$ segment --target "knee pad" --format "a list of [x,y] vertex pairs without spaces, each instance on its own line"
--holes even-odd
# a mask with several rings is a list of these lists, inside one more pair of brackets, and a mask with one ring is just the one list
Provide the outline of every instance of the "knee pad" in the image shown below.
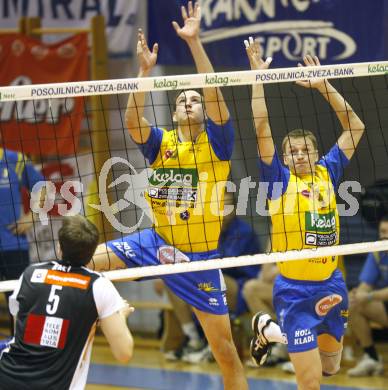
[[329,376],[334,375],[339,371],[342,353],[342,347],[339,351],[333,352],[328,352],[320,351],[320,354],[322,366],[322,375],[325,376]]

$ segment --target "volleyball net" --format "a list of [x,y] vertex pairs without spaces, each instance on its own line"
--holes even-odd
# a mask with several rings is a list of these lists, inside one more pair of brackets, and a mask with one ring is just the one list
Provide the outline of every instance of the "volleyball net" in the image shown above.
[[[24,212],[32,209],[33,223],[28,233],[31,262],[55,260],[57,233],[63,216],[82,213],[98,225],[102,242],[136,234],[141,245],[141,231],[152,226],[164,238],[163,253],[156,247],[161,265],[150,266],[137,259],[137,268],[106,272],[111,280],[123,280],[177,273],[388,250],[388,241],[377,241],[376,229],[378,222],[388,211],[387,135],[388,117],[388,62],[380,62],[203,74],[0,87],[0,119],[3,147],[21,152],[14,162],[8,153],[3,154],[2,185],[13,191],[12,183],[29,163],[44,175],[44,182],[33,186],[32,179],[19,177],[19,182],[31,187],[31,201],[11,195],[0,200],[4,227],[20,219]],[[252,109],[252,86],[264,84],[265,98],[261,95],[254,104],[266,103],[273,139],[282,162],[282,143],[292,129],[312,130],[317,139],[319,156],[326,155],[342,133],[337,113],[315,88],[305,88],[295,85],[296,81],[313,81],[327,78],[365,124],[365,133],[339,183],[337,200],[339,221],[330,199],[324,212],[316,211],[322,193],[332,191],[330,187],[314,190],[314,180],[301,196],[311,200],[312,207],[308,214],[301,207],[297,184],[292,203],[286,207],[282,195],[279,204],[283,231],[271,236],[271,207],[268,203],[268,184],[259,173],[259,159],[254,125],[255,119]],[[213,138],[200,136],[187,140],[178,132],[174,132],[158,151],[145,152],[129,137],[125,115],[128,94],[146,92],[148,97],[144,106],[144,117],[156,128],[177,129],[177,96],[182,95],[187,100],[188,90],[220,87],[229,110],[234,131],[234,141],[222,133]],[[186,253],[212,251],[217,248],[220,234],[226,241],[220,258],[201,261],[189,261]],[[45,202],[37,202],[35,193],[43,185],[46,189]],[[0,282],[0,291],[12,291],[15,281]],[[244,224],[227,235],[226,231],[237,217]],[[292,226],[286,223],[284,215],[296,214],[298,222]],[[130,256],[131,249],[122,241],[120,250]],[[7,252],[6,234],[2,234],[2,249]],[[231,164],[223,153],[226,149],[232,151]],[[335,234],[337,224],[341,225],[341,242]],[[234,246],[241,252],[236,256],[227,250]],[[68,131],[60,131],[60,123],[64,119]],[[244,248],[244,240],[251,244],[256,240],[258,245]],[[185,121],[190,136],[193,122]],[[273,240],[282,241],[281,252]],[[210,118],[204,118],[204,128],[209,126]],[[199,100],[203,110],[208,102]],[[184,102],[186,114],[191,103]],[[224,192],[231,194],[230,199],[224,199]],[[343,113],[347,114],[348,106],[344,104]]]

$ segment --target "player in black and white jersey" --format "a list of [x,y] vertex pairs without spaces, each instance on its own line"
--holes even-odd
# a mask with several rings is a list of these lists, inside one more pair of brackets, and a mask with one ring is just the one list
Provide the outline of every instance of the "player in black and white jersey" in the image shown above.
[[115,358],[122,362],[128,362],[133,353],[133,341],[132,336],[126,324],[126,318],[133,309],[122,299],[111,282],[100,274],[83,267],[91,260],[98,243],[98,232],[95,226],[82,216],[65,217],[59,233],[59,241],[61,261],[53,261],[29,266],[19,279],[17,287],[10,298],[10,310],[16,319],[15,336],[8,348],[3,351],[0,361],[0,389],[32,390],[37,389],[83,389],[86,383],[92,345],[98,319]]

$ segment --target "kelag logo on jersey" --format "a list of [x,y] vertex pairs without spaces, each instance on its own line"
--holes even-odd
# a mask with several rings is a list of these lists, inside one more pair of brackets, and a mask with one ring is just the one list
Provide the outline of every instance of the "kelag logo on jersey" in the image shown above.
[[324,214],[305,212],[305,242],[307,245],[318,246],[328,246],[333,245],[337,242],[336,220],[335,211],[333,211]]
[[198,181],[198,171],[194,168],[187,169],[183,168],[159,168],[155,170],[150,178],[150,184],[157,186],[163,185],[164,187],[177,186],[184,186],[197,187]]
[[[380,60],[384,58],[384,14],[385,7],[384,0],[373,0],[373,7],[363,0],[203,0],[200,3],[202,12],[201,37],[211,58],[216,65],[237,66],[249,66],[242,41],[250,35],[259,39],[264,51],[264,57],[274,57],[274,67],[294,66],[307,54],[316,55],[325,63],[344,62],[356,62]],[[187,0],[168,1],[164,6],[163,15],[167,25],[160,25],[160,12],[158,2],[150,2],[150,41],[157,42],[165,48],[158,56],[158,63],[167,64],[188,64],[187,52],[182,49],[180,41],[169,38],[167,21],[179,19],[178,11],[181,5],[187,5]],[[358,27],[366,20],[374,20],[368,26],[367,34]],[[352,18],[343,18],[351,11]]]
[[306,231],[312,231],[324,233],[329,233],[336,229],[336,223],[335,212],[331,210],[331,212],[324,214],[305,212],[306,220]]

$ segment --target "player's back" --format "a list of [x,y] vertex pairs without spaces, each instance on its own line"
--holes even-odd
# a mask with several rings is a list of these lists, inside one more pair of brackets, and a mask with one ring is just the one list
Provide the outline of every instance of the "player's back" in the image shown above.
[[28,267],[24,273],[10,303],[11,312],[17,312],[17,318],[14,342],[10,346],[9,350],[5,352],[0,360],[0,389],[43,389],[71,389],[83,388],[86,379],[90,358],[90,353],[98,315],[95,300],[94,283],[102,276],[83,267],[73,267],[56,262],[50,262]]

